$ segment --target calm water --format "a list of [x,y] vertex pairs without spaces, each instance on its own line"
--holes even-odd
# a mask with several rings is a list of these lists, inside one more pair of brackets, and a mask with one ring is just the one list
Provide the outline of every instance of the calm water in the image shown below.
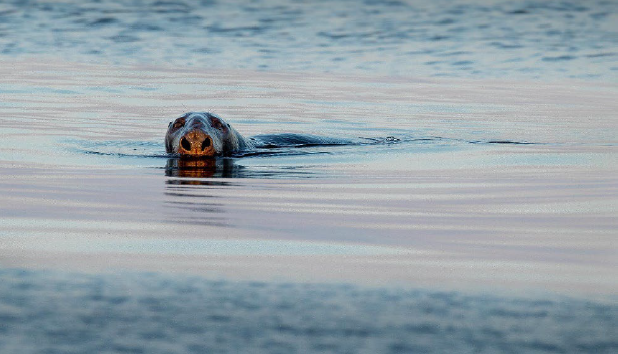
[[[616,59],[616,2],[436,2],[433,6],[418,2],[318,3],[259,1],[250,3],[117,1],[97,3],[16,1],[0,5],[0,352],[292,353],[296,352],[379,353],[442,352],[614,353],[618,348],[616,337],[618,163]],[[189,110],[208,110],[219,114],[245,136],[275,133],[305,133],[356,140],[363,144],[276,149],[264,154],[195,163],[168,158],[162,142],[168,122]]]

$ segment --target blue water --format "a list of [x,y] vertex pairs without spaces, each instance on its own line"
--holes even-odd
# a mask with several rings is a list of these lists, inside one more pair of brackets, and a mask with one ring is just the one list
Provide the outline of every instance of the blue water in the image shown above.
[[311,284],[211,281],[193,277],[135,273],[116,275],[91,275],[33,271],[0,270],[4,285],[0,287],[0,350],[4,353],[354,353],[606,353],[614,353],[618,346],[615,327],[618,308],[611,305],[551,296],[543,299],[514,298],[419,290],[367,288],[343,284]]
[[8,0],[0,3],[0,57],[59,57],[69,61],[123,64],[140,64],[211,68],[241,68],[284,71],[358,73],[375,75],[436,76],[490,78],[577,78],[615,81],[618,77],[618,2],[609,0],[575,1],[444,0],[432,1],[360,1],[350,0],[294,1],[272,0],[240,1],[169,1],[147,0],[67,1]]

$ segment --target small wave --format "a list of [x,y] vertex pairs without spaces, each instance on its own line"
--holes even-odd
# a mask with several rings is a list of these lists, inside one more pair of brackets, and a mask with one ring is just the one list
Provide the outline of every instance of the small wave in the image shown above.
[[152,5],[154,12],[167,14],[172,13],[189,13],[192,8],[184,2],[174,1],[155,1]]
[[608,57],[613,56],[617,56],[618,54],[618,53],[614,52],[601,52],[603,53],[598,53],[586,55],[586,57],[591,58]]
[[507,11],[506,14],[513,15],[519,15],[530,14],[530,11],[526,9],[519,9],[517,10]]
[[111,24],[118,22],[118,19],[117,19],[113,17],[104,17],[100,18],[88,23],[89,26],[103,26]]
[[258,34],[266,30],[266,26],[250,26],[228,27],[224,27],[217,25],[213,26],[210,26],[207,28],[210,32],[217,33],[245,34]]
[[572,60],[577,58],[576,56],[566,55],[560,55],[562,56],[547,57],[543,57],[542,60],[548,62],[554,62],[567,61]]
[[168,154],[136,154],[113,152],[106,152],[87,150],[75,150],[81,153],[89,155],[110,156],[120,157],[121,158],[125,157],[138,158],[168,158],[171,156]]
[[470,66],[474,64],[474,61],[466,60],[462,60],[464,61],[457,61],[452,63],[452,65],[457,66]]
[[[535,145],[540,143],[512,140],[470,140],[432,136],[421,136],[409,135],[378,137],[363,137],[344,139],[301,134],[267,134],[250,137],[256,145],[255,149],[236,153],[231,156],[237,158],[301,156],[306,155],[324,155],[345,154],[356,151],[355,147],[365,150],[373,146],[379,151],[379,145],[402,145],[402,148],[407,148],[408,144],[420,144],[424,146],[433,145],[437,147],[469,144],[522,145]],[[151,141],[103,141],[73,140],[67,142],[71,151],[81,154],[122,158],[178,158],[178,155],[166,153],[163,149],[163,143]],[[336,147],[349,147],[345,150]]]
[[109,37],[109,39],[117,43],[129,43],[136,42],[140,41],[140,38],[135,36],[122,34],[120,34],[115,36]]
[[114,141],[100,141],[78,140],[70,140],[65,142],[69,150],[82,154],[104,156],[112,156],[121,158],[125,157],[132,158],[166,158],[170,156],[164,152],[162,143],[150,141],[128,141],[124,140]]
[[469,141],[469,143],[474,144],[490,144],[519,145],[535,145],[539,143],[537,143],[522,141],[501,140],[490,140],[486,141]]
[[523,45],[512,43],[496,42],[492,42],[488,44],[490,45],[501,49],[519,49],[523,48]]

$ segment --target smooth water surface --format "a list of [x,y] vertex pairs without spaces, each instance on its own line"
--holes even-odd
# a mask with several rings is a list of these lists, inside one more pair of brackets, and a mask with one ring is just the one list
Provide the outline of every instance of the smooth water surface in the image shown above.
[[[547,289],[575,293],[611,294],[615,289],[616,165],[615,86],[598,84],[573,87],[524,82],[483,82],[368,78],[224,71],[177,71],[128,68],[118,71],[109,67],[10,62],[3,70],[2,142],[0,147],[3,232],[2,258],[5,265],[47,264],[45,259],[54,259],[49,266],[186,270],[225,277],[319,281],[359,281],[363,283],[425,285],[441,288],[506,289]],[[310,133],[365,142],[360,144],[272,149],[271,153],[215,160],[185,161],[166,156],[162,139],[168,122],[189,109],[215,111],[247,136],[268,133]]]

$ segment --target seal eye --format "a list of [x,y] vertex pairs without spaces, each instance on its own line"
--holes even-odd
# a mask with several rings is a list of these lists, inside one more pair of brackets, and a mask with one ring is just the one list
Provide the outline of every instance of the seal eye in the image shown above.
[[229,126],[230,125],[225,123],[217,117],[211,116],[211,126],[216,129],[225,132],[227,132]]
[[220,120],[214,117],[211,117],[211,123],[213,127],[217,129],[221,129],[222,128],[222,124]]
[[179,119],[175,121],[173,125],[173,128],[176,129],[183,127],[185,124],[185,120],[183,119]]

